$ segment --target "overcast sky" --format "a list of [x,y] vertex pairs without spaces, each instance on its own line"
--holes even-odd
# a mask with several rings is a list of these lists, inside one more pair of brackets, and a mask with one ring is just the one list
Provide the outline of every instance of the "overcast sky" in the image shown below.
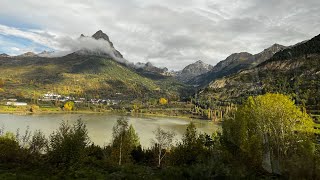
[[252,53],[259,52],[275,43],[290,45],[313,37],[320,34],[320,0],[205,0],[77,0],[0,0],[0,52],[15,55],[30,51],[54,50],[59,51],[64,50],[66,47],[61,40],[67,37],[76,38],[82,33],[90,36],[100,29],[108,34],[115,47],[123,54],[126,59],[132,62],[151,62],[156,65],[173,69],[180,69],[189,64],[198,60],[202,60],[213,65],[225,58],[232,53],[246,51]]

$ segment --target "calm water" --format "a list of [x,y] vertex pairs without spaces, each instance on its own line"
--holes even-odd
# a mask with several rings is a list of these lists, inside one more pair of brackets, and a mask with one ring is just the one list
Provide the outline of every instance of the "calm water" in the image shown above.
[[[110,143],[112,139],[112,128],[119,117],[119,115],[99,114],[52,114],[30,115],[22,115],[0,114],[0,127],[4,127],[4,130],[14,132],[19,129],[21,135],[28,128],[32,131],[39,129],[46,134],[47,137],[55,130],[57,129],[62,121],[67,121],[71,124],[80,118],[86,123],[91,141],[102,146]],[[151,144],[151,140],[154,136],[153,131],[159,126],[164,129],[174,131],[176,134],[176,141],[181,138],[186,127],[191,121],[194,122],[199,131],[210,134],[220,128],[219,125],[213,123],[213,122],[197,120],[191,120],[174,118],[152,117],[137,117],[127,116],[129,123],[133,125],[140,138],[141,145],[148,148]]]

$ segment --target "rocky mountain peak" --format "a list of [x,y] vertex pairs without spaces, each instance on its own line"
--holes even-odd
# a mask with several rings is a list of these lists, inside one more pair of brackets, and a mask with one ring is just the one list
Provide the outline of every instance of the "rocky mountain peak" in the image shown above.
[[103,39],[111,43],[108,35],[106,34],[101,30],[98,31],[94,34],[92,36],[93,38],[99,40],[99,39]]
[[177,79],[183,82],[186,82],[191,79],[202,74],[204,74],[212,70],[213,68],[213,66],[209,64],[207,64],[200,60],[199,60],[194,63],[190,64],[183,69],[177,76]]
[[33,52],[27,52],[18,56],[25,57],[37,57],[37,55]]
[[0,56],[1,57],[9,57],[9,55],[5,53],[1,53]]
[[55,52],[53,51],[47,51],[45,50],[40,53],[36,55],[38,56],[43,57],[48,57],[53,53]]
[[255,60],[252,64],[254,65],[252,66],[258,65],[265,61],[269,59],[276,53],[280,51],[285,49],[287,47],[279,44],[274,44],[268,48],[265,49],[261,52],[255,55]]
[[153,64],[150,62],[148,62],[144,65],[148,67],[153,67]]
[[263,52],[269,51],[267,52],[275,53],[286,48],[285,46],[275,43],[276,44],[274,44],[268,48],[266,50],[265,48]]
[[200,73],[201,74],[209,71],[214,67],[209,64],[207,64],[200,60],[199,60],[194,63],[190,64],[183,69],[182,72],[187,71],[192,72],[198,74]]
[[166,75],[168,70],[166,67],[162,68],[161,68],[154,66],[151,62],[143,63],[139,62],[135,64],[135,68],[138,69],[153,73],[157,74]]
[[201,60],[199,60],[194,63],[196,64],[203,64],[205,63]]
[[[97,55],[113,57],[113,55],[117,58],[119,58],[123,59],[123,57],[121,53],[117,50],[115,48],[113,44],[110,40],[109,36],[106,34],[101,30],[99,30],[91,36],[93,39],[98,40],[103,40],[107,42],[110,46],[113,53],[113,54],[108,53],[102,49],[96,50],[81,49],[75,53],[82,55],[86,55],[90,54]],[[79,38],[91,38],[87,36],[81,34]],[[107,46],[106,48],[108,48]]]

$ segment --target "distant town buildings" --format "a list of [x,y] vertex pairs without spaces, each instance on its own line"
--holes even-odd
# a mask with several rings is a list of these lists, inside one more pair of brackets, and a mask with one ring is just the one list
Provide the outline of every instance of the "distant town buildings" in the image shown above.
[[70,100],[75,100],[73,99],[68,96],[63,96],[58,94],[50,93],[46,93],[48,94],[44,94],[42,99],[38,99],[41,101],[57,101],[64,102]]
[[[92,99],[80,98],[76,98],[68,96],[64,96],[59,94],[53,93],[47,92],[49,93],[44,94],[41,98],[37,99],[40,101],[47,102],[53,101],[51,102],[63,102],[72,101],[75,103],[88,103],[98,105],[104,104],[105,105],[118,105],[121,101],[122,100],[105,98],[101,99]],[[17,99],[10,98],[12,99],[7,99],[7,101],[5,105],[10,106],[26,106],[29,105],[25,102],[17,102]],[[118,93],[116,94],[120,94],[122,93]]]
[[[98,104],[115,105],[119,104],[120,102],[120,100],[112,99],[95,99],[77,98],[77,99],[73,97],[67,96],[65,96],[58,94],[47,92],[49,93],[44,94],[43,97],[38,101],[56,101],[61,102],[72,101],[76,103],[85,103]],[[116,94],[120,94],[122,93],[118,93]]]
[[27,106],[27,103],[23,102],[6,102],[6,105],[9,106]]

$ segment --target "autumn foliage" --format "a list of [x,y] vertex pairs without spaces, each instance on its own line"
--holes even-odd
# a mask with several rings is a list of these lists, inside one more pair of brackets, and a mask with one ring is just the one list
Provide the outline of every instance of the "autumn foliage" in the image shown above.
[[163,105],[168,104],[168,100],[165,98],[160,98],[159,101],[160,104]]
[[73,101],[69,101],[65,103],[63,107],[64,110],[67,111],[72,111],[74,108],[74,102]]

